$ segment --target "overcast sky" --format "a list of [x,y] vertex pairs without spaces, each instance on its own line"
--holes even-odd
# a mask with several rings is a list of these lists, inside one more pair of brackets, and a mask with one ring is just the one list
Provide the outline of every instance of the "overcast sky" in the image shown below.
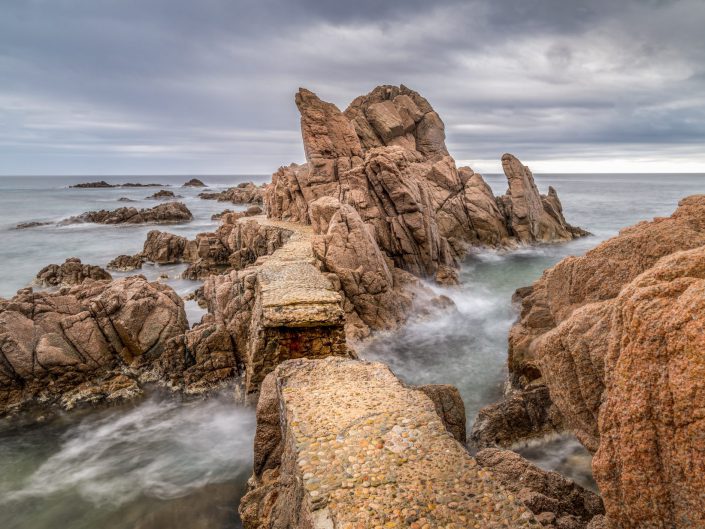
[[272,173],[278,166],[304,160],[293,96],[300,85],[344,109],[353,98],[381,84],[404,84],[426,96],[445,121],[450,153],[461,163],[483,172],[499,172],[502,152],[512,152],[538,172],[705,171],[705,0],[442,0],[352,0],[0,0],[0,174],[219,174]]

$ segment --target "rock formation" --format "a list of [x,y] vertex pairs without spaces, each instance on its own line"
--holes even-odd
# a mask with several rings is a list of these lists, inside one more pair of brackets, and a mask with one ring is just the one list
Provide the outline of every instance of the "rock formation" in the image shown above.
[[26,222],[22,223],[16,225],[15,229],[26,229],[44,226],[50,225],[53,223],[49,222],[31,221],[30,222]]
[[158,283],[149,283],[140,275],[110,282],[106,281],[89,282],[53,293],[33,292],[30,288],[22,290],[11,300],[0,299],[0,414],[28,405],[57,403],[69,409],[80,402],[111,401],[139,394],[137,370],[147,367],[160,355],[169,339],[185,333],[187,324],[182,301],[170,288]]
[[335,527],[541,527],[531,512],[490,473],[482,469],[445,428],[432,401],[421,391],[406,387],[383,364],[329,357],[322,360],[292,360],[279,365],[264,381],[257,409],[254,473],[249,482],[249,491],[240,503],[240,512],[245,529]]
[[148,200],[165,200],[179,198],[184,198],[180,195],[175,195],[172,191],[166,190],[161,190],[145,198]]
[[204,183],[200,180],[196,178],[193,178],[184,183],[182,187],[206,187],[206,184]]
[[131,271],[142,268],[143,260],[142,256],[139,254],[134,256],[120,255],[109,262],[106,267],[108,270],[123,271],[121,272]]
[[251,182],[238,184],[236,187],[233,187],[221,192],[203,192],[198,195],[200,198],[208,200],[217,200],[223,202],[231,202],[234,204],[256,204],[261,205],[263,202],[263,197],[266,184],[259,186]]
[[159,264],[170,264],[182,262],[184,250],[188,241],[185,237],[178,236],[173,234],[156,230],[151,230],[148,234],[141,255],[143,259]]
[[605,513],[602,501],[598,495],[583,488],[555,472],[542,470],[512,451],[492,448],[488,448],[478,452],[475,456],[479,465],[490,471],[499,482],[516,495],[521,502],[534,513],[544,527],[560,529],[585,529],[594,517],[601,517]]
[[307,164],[279,168],[265,192],[266,209],[270,217],[298,222],[313,223],[311,205],[322,197],[331,197],[356,210],[382,253],[392,260],[394,266],[420,277],[447,277],[449,269],[455,268],[470,246],[479,244],[496,246],[572,239],[586,233],[568,225],[563,217],[560,204],[554,191],[545,196],[539,195],[530,172],[509,155],[505,155],[510,190],[506,196],[496,198],[481,177],[468,168],[458,171],[446,148],[443,122],[427,101],[415,92],[405,87],[382,86],[353,101],[344,113],[303,88],[296,96],[296,103],[301,113],[301,126]]
[[702,494],[705,472],[705,439],[702,434],[705,414],[705,358],[700,352],[705,344],[705,194],[683,199],[672,216],[638,224],[626,229],[581,257],[569,257],[547,271],[530,289],[522,290],[522,316],[510,334],[510,369],[517,384],[546,384],[567,425],[594,454],[593,471],[605,501],[608,524],[612,529],[641,528],[687,528],[705,526],[705,501]]
[[51,264],[43,268],[36,276],[35,283],[41,286],[78,285],[87,280],[93,280],[100,281],[113,279],[110,274],[100,267],[92,265],[83,264],[79,258],[72,257],[67,259],[62,265]]
[[124,187],[128,188],[151,187],[165,187],[165,184],[150,183],[146,184],[140,183],[132,183],[114,184],[110,184],[104,181],[99,181],[95,182],[81,183],[69,186],[71,188],[83,188],[87,189],[100,188],[113,188]]
[[137,210],[139,209],[132,207],[124,207],[113,210],[103,210],[87,212],[77,216],[68,218],[59,224],[72,224],[85,222],[89,223],[112,224],[169,223],[174,223],[187,222],[193,219],[191,212],[183,203],[177,202],[169,202],[150,208]]

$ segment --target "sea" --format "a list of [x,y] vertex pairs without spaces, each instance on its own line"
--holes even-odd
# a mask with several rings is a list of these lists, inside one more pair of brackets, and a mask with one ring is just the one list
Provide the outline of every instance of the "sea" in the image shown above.
[[[235,405],[228,394],[206,400],[183,401],[157,391],[127,405],[104,409],[82,410],[32,422],[0,421],[0,528],[5,529],[207,529],[241,528],[236,509],[251,471],[255,420],[253,408]],[[633,223],[671,214],[682,197],[705,192],[705,174],[535,174],[541,193],[551,185],[558,191],[567,221],[590,231],[592,235],[569,243],[500,251],[476,250],[462,263],[460,287],[433,289],[452,298],[458,309],[412,318],[401,330],[377,334],[361,352],[362,358],[385,362],[401,379],[410,384],[444,383],[456,385],[464,398],[469,428],[480,408],[501,398],[506,378],[507,334],[518,313],[510,300],[515,289],[531,284],[544,270],[568,255],[580,255]],[[225,209],[238,210],[240,206],[197,198],[202,189],[181,187],[191,176],[84,176],[0,177],[0,297],[11,297],[18,289],[28,286],[43,266],[77,256],[85,263],[104,266],[115,256],[140,252],[148,230],[159,229],[190,237],[218,226],[210,216]],[[86,211],[130,206],[149,207],[158,203],[146,198],[160,188],[75,189],[69,185],[94,181],[157,183],[178,194],[195,216],[188,224],[161,226],[50,225],[21,230],[14,227],[23,222],[55,222]],[[573,437],[566,435],[516,448],[544,469],[556,470],[584,486],[597,490],[590,471],[590,456]],[[166,274],[165,281],[181,295],[194,291],[201,283],[178,279],[184,265],[147,266],[139,272],[154,280]],[[264,175],[198,176],[213,192],[248,181],[263,182],[270,178]],[[507,191],[504,175],[484,176],[497,195]],[[185,303],[190,324],[199,321],[203,311],[193,301]],[[134,203],[118,202],[121,197],[133,199]]]

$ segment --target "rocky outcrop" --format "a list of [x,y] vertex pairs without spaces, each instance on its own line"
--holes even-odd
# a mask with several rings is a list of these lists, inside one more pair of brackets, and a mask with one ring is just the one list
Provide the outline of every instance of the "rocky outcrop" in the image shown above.
[[184,183],[182,187],[206,187],[206,184],[204,183],[200,180],[196,178],[193,178]]
[[353,207],[341,204],[333,197],[322,197],[311,204],[311,215],[315,236],[312,244],[314,253],[340,289],[351,309],[347,311],[352,325],[359,319],[364,326],[357,325],[358,338],[369,334],[369,329],[393,329],[405,320],[411,308],[413,297],[404,287],[416,281],[414,277],[394,267],[381,252],[369,230]]
[[518,241],[522,243],[539,243],[561,241],[567,241],[577,237],[587,235],[584,230],[571,226],[565,222],[562,211],[562,206],[554,188],[549,187],[549,192],[547,196],[540,195],[530,170],[511,154],[504,154],[502,158],[502,165],[509,184],[509,188],[506,194],[498,198],[498,204],[504,215],[508,231]]
[[585,233],[566,224],[555,191],[544,197],[539,194],[528,169],[522,171],[520,182],[513,183],[513,172],[508,172],[510,192],[497,200],[480,176],[467,169],[458,171],[446,148],[443,122],[427,101],[415,92],[405,87],[382,86],[353,101],[344,114],[334,105],[322,101],[310,91],[301,88],[295,100],[301,114],[301,127],[307,164],[280,168],[273,176],[271,185],[267,187],[265,199],[267,214],[273,218],[308,223],[314,222],[311,205],[323,197],[333,198],[356,210],[381,252],[393,261],[393,266],[419,277],[445,278],[472,245],[489,245],[496,246],[570,239]]
[[533,514],[488,472],[482,470],[462,446],[448,433],[436,412],[433,402],[421,391],[405,387],[385,365],[330,357],[323,360],[294,360],[283,363],[264,380],[257,410],[254,473],[249,482],[249,491],[240,503],[240,512],[245,529],[283,527],[298,528],[329,527],[540,527]]
[[200,198],[208,200],[216,200],[222,202],[230,202],[234,204],[255,204],[259,205],[263,204],[263,197],[266,184],[259,186],[251,182],[238,184],[236,187],[233,187],[221,192],[203,192],[198,195]]
[[42,286],[78,285],[82,283],[86,280],[93,280],[98,281],[111,280],[112,276],[106,271],[98,266],[83,264],[79,258],[69,258],[61,265],[55,264],[51,264],[43,268],[36,276],[35,283]]
[[131,271],[142,268],[143,260],[141,254],[132,256],[122,255],[115,258],[108,263],[106,267],[108,270],[112,270],[124,272]]
[[518,299],[521,303],[521,314],[519,322],[511,329],[509,340],[509,368],[515,379],[520,382],[523,376],[526,382],[535,379],[541,374],[531,350],[533,342],[572,314],[575,309],[590,303],[616,297],[624,286],[641,273],[653,266],[660,258],[678,251],[690,249],[705,245],[705,196],[698,195],[683,199],[672,216],[641,223],[621,231],[619,235],[601,244],[581,257],[568,257],[549,270],[530,288],[520,290]]
[[165,184],[149,183],[148,184],[136,183],[110,184],[104,181],[99,181],[95,182],[81,183],[69,186],[71,188],[85,188],[89,189],[98,188],[110,188],[127,187],[131,188],[148,187],[165,187]]
[[31,221],[29,222],[21,223],[16,225],[14,229],[26,229],[44,226],[50,225],[53,223],[49,222]]
[[180,198],[184,198],[180,195],[175,195],[172,191],[166,190],[161,190],[145,198],[148,200],[166,200]]
[[531,439],[537,439],[564,429],[563,418],[557,407],[552,403],[548,389],[544,385],[525,389],[524,391],[512,390],[499,402],[484,407],[478,412],[468,441],[470,445],[477,449],[492,447],[510,447],[518,443]]
[[89,282],[53,293],[22,290],[11,300],[0,299],[0,412],[5,413],[28,405],[57,404],[70,409],[79,403],[119,400],[139,393],[138,374],[149,367],[160,355],[169,339],[184,333],[188,326],[181,299],[169,287],[156,283],[150,283],[141,275],[109,282],[105,281]]
[[150,208],[137,210],[139,209],[132,207],[124,207],[113,210],[102,210],[89,212],[64,220],[59,224],[72,224],[85,222],[89,223],[112,224],[131,224],[154,223],[174,223],[187,222],[193,219],[192,213],[183,203],[177,202],[170,202]]
[[458,389],[454,386],[446,384],[426,384],[416,387],[430,398],[434,405],[436,412],[441,419],[446,429],[456,440],[462,444],[466,444],[466,415],[464,403]]
[[534,513],[543,526],[558,529],[585,529],[595,517],[603,518],[604,507],[598,495],[583,488],[553,471],[546,471],[539,468],[512,451],[492,448],[488,448],[478,452],[475,456],[479,465],[490,471],[499,482],[518,497],[521,502]]
[[705,395],[705,364],[702,357],[705,304],[705,195],[685,198],[671,217],[637,224],[580,257],[567,258],[548,271],[528,290],[522,291],[522,316],[509,337],[513,355],[510,364],[520,382],[527,377],[546,385],[566,424],[594,454],[593,471],[605,502],[609,528],[675,528],[698,527],[705,524],[702,477],[705,473],[705,442],[702,438]]
[[167,232],[162,232],[158,230],[151,230],[148,234],[141,255],[143,259],[159,264],[170,264],[177,263],[182,261],[185,248],[188,241],[185,237],[178,236]]

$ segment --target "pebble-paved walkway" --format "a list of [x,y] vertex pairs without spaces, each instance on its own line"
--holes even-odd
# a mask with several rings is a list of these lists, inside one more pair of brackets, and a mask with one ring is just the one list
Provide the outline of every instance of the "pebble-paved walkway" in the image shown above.
[[404,386],[385,365],[331,357],[323,360],[296,360],[280,366],[277,371],[286,419],[287,436],[293,436],[298,470],[306,491],[323,527],[346,529],[380,528],[447,529],[475,528],[479,529],[541,527],[531,513],[488,472],[481,469],[463,447],[446,431],[429,398],[421,392]]

